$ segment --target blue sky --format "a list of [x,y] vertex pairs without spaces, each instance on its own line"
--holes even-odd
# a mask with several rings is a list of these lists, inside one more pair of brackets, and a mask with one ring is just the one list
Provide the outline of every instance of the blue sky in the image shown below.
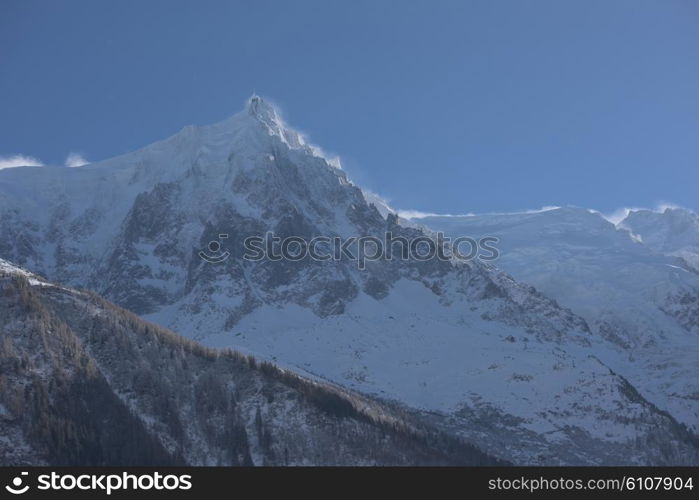
[[155,1],[0,1],[0,156],[24,154],[61,166],[71,151],[94,161],[127,152],[174,133],[187,124],[209,124],[237,112],[253,90],[278,102],[287,120],[328,151],[339,154],[351,178],[390,199],[395,207],[446,213],[505,211],[568,204],[609,211],[622,206],[653,206],[666,201],[699,210],[699,1],[415,1]]

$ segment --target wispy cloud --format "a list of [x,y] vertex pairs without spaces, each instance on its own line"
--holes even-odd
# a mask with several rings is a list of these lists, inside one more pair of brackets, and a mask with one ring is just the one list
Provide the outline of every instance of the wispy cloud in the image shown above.
[[417,219],[431,216],[442,215],[441,214],[423,212],[416,210],[406,209],[408,210],[395,209],[391,206],[390,201],[387,197],[382,196],[368,189],[364,188],[363,187],[362,192],[367,203],[374,205],[385,219],[388,213],[393,213],[404,219]]
[[460,214],[422,212],[415,210],[398,210],[399,217],[400,216],[407,219],[417,219],[429,217],[474,217],[484,215],[484,216],[495,215],[508,215],[531,214],[539,213],[559,209],[559,206],[545,206],[538,209],[525,210],[513,212],[494,212],[477,214],[472,212]]
[[417,219],[429,217],[434,216],[445,216],[448,214],[441,214],[425,212],[420,211],[416,210],[407,209],[407,210],[400,209],[396,211],[400,217],[407,219]]
[[89,164],[86,158],[80,153],[74,152],[70,152],[65,161],[65,166],[71,168],[76,167],[80,167]]
[[11,168],[25,166],[44,166],[43,162],[37,158],[31,156],[20,154],[16,154],[14,155],[0,156],[0,169]]

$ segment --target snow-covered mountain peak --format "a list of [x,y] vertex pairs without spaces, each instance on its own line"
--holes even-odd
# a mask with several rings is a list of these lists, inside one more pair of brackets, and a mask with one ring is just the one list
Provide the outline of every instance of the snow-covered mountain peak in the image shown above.
[[239,172],[253,170],[266,171],[283,157],[296,163],[320,165],[318,158],[323,165],[344,179],[344,174],[338,174],[339,160],[328,156],[319,148],[309,143],[302,134],[287,125],[275,104],[254,94],[240,111],[219,122],[203,126],[189,125],[169,137],[124,155],[92,163],[89,169],[83,169],[84,176],[97,177],[105,174],[104,170],[125,171],[121,178],[130,184],[138,183],[141,190],[160,182],[173,182],[183,175],[207,172],[211,178],[229,177]]
[[271,136],[276,136],[291,149],[305,149],[309,153],[313,154],[314,150],[311,146],[307,145],[302,135],[288,126],[283,120],[279,111],[273,104],[257,95],[253,95],[248,99],[246,110],[237,116],[244,114],[254,119],[255,126],[261,124],[264,130]]
[[690,267],[699,273],[699,215],[689,210],[681,208],[667,208],[663,211],[639,210],[630,211],[626,218],[619,223],[619,227],[627,229],[639,237],[646,246],[657,252],[680,257]]
[[692,238],[699,240],[699,216],[691,211],[683,208],[675,207],[668,207],[661,211],[655,211],[646,209],[634,210],[629,211],[629,214],[620,222],[620,226],[642,229],[653,227],[656,231],[661,229],[676,235],[681,234],[688,234]]
[[262,120],[270,119],[273,120],[278,120],[279,115],[275,107],[271,103],[256,95],[252,95],[248,100],[247,107],[248,114]]

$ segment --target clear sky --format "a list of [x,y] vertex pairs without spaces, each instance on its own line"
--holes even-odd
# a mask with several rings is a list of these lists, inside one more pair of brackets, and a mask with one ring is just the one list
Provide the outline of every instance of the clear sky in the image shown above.
[[339,1],[60,1],[0,0],[0,156],[23,154],[60,166],[71,151],[94,161],[136,149],[178,131],[183,125],[213,123],[238,111],[253,90],[279,104],[288,122],[308,134],[311,141],[340,156],[352,179],[390,199],[395,207],[445,213],[505,211],[568,204],[609,211],[622,206],[652,207],[666,201],[699,210],[699,2],[663,0]]

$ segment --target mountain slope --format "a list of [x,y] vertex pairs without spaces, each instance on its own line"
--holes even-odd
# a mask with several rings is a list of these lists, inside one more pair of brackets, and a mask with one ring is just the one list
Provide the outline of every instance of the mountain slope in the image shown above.
[[[424,415],[440,415],[439,425],[465,436],[503,458],[521,463],[674,463],[694,460],[693,451],[668,417],[626,389],[628,384],[597,356],[595,336],[584,319],[533,289],[478,261],[401,259],[370,261],[363,270],[348,256],[334,261],[243,260],[244,239],[271,231],[278,236],[331,237],[372,236],[382,240],[387,232],[413,240],[428,234],[389,215],[385,218],[343,171],[282,122],[276,110],[258,97],[251,98],[245,110],[220,123],[204,127],[188,127],[172,137],[129,154],[76,169],[11,169],[0,172],[0,255],[56,281],[91,289],[145,318],[214,348],[232,347],[303,373],[407,405]],[[198,256],[214,240],[219,240],[230,258],[212,264]],[[665,436],[673,452],[661,452],[653,436]]]
[[470,446],[422,426],[396,409],[323,383],[314,382],[230,351],[214,352],[146,322],[92,294],[62,288],[0,261],[0,368],[0,463],[4,465],[71,464],[87,465],[168,464],[214,465],[278,465],[494,464],[498,462]]
[[[641,228],[637,222],[642,216],[632,213],[618,228],[597,213],[583,209],[568,207],[532,213],[482,215],[458,217],[429,217],[418,220],[424,225],[452,236],[468,235],[477,238],[488,235],[498,237],[500,254],[497,265],[516,279],[529,283],[586,319],[594,334],[596,355],[634,384],[645,396],[694,430],[699,430],[699,323],[699,278],[673,251],[659,252],[665,246],[654,243],[649,231],[662,231],[666,239],[682,233],[678,224],[671,228],[650,220]],[[689,247],[684,244],[671,246],[672,250]],[[645,214],[643,218],[663,216]],[[687,213],[684,219],[692,221]]]

